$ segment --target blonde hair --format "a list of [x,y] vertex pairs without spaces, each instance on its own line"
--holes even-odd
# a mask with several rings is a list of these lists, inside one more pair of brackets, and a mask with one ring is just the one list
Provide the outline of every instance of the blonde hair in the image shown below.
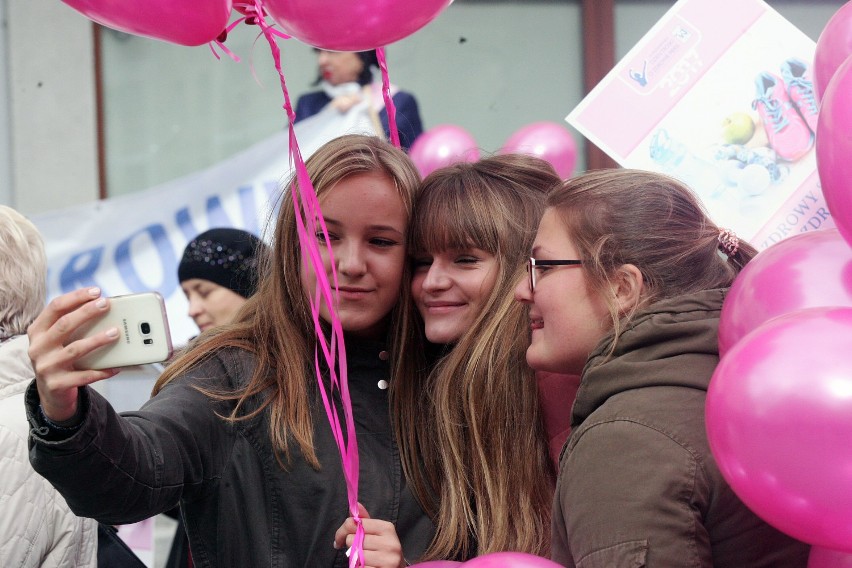
[[43,241],[36,227],[28,220],[12,208],[0,204],[0,340],[26,333],[26,329],[44,307],[46,295],[46,284],[47,262]]
[[[254,374],[244,386],[232,393],[205,392],[213,399],[238,401],[228,419],[234,421],[250,419],[270,408],[270,436],[277,455],[290,460],[290,438],[296,442],[309,464],[318,469],[319,465],[313,446],[313,426],[310,409],[312,404],[310,395],[315,379],[312,364],[316,340],[311,311],[301,277],[301,255],[295,211],[289,199],[281,198],[270,254],[264,260],[257,292],[246,302],[233,323],[204,334],[177,360],[168,367],[155,386],[154,395],[168,382],[210,356],[214,352],[227,347],[237,347],[253,353],[256,358]],[[389,177],[398,191],[409,220],[420,179],[415,166],[405,153],[376,137],[347,134],[322,145],[305,163],[317,196],[321,198],[337,184],[351,176],[370,173],[381,173]],[[392,373],[396,380],[412,375],[416,357],[408,357],[410,334],[408,312],[413,311],[410,296],[410,268],[406,262],[401,299],[391,311],[389,333]],[[249,412],[249,398],[260,395],[263,401]],[[294,192],[296,181],[294,176],[287,185]]]
[[[479,248],[495,256],[499,270],[497,281],[473,324],[439,361],[423,384],[402,385],[395,414],[405,470],[419,499],[436,522],[436,535],[424,558],[465,557],[499,551],[519,551],[545,555],[549,552],[550,512],[554,478],[540,412],[536,380],[524,357],[529,341],[526,309],[513,299],[513,289],[520,278],[543,210],[546,192],[560,180],[548,162],[524,155],[506,155],[487,158],[472,164],[459,164],[433,172],[424,180],[411,227],[410,249],[413,254],[454,249]],[[420,405],[417,414],[401,412],[414,404]]]
[[[699,200],[687,186],[675,179],[658,173],[626,169],[606,169],[592,171],[568,180],[548,195],[547,206],[556,210],[564,222],[566,231],[584,262],[583,271],[588,287],[607,302],[616,341],[620,331],[638,309],[663,299],[708,289],[728,287],[745,264],[756,254],[756,249],[741,240],[738,251],[731,256],[720,255],[719,244],[720,228],[711,221]],[[641,272],[644,286],[640,301],[627,313],[620,313],[611,294],[607,294],[618,269],[625,264],[634,264]]]

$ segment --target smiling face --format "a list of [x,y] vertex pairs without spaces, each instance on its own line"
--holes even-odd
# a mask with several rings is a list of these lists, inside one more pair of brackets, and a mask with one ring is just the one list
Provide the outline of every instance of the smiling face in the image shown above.
[[188,315],[193,318],[200,331],[204,331],[212,327],[229,323],[233,320],[241,307],[246,302],[246,298],[228,288],[205,279],[191,278],[180,283],[189,304]]
[[415,266],[412,284],[412,292],[415,303],[424,321],[426,338],[433,343],[447,344],[456,342],[473,323],[482,311],[495,285],[499,272],[498,261],[494,255],[479,249],[464,249],[420,254],[415,259]]
[[319,69],[321,77],[331,85],[337,85],[349,82],[357,82],[359,76],[364,68],[364,64],[360,57],[354,52],[340,52],[319,50],[317,53]]
[[[611,328],[611,317],[607,306],[602,298],[587,287],[583,266],[568,266],[545,266],[537,267],[535,292],[531,292],[528,278],[522,278],[515,290],[516,299],[528,305],[532,337],[526,356],[528,364],[536,370],[580,375],[591,352]],[[553,208],[547,208],[541,221],[532,250],[532,257],[543,260],[580,259],[576,248],[566,232],[564,222]]]
[[[345,332],[367,338],[382,338],[386,332],[389,314],[399,299],[406,258],[405,236],[408,222],[406,211],[399,194],[391,178],[378,172],[351,176],[339,182],[321,198],[320,205],[328,230],[329,244],[332,249],[339,286],[336,314]],[[313,296],[317,279],[312,268],[303,266],[301,276],[304,289]],[[328,281],[333,283],[330,258],[319,232],[320,248]],[[323,303],[320,308],[320,316],[327,322],[331,321],[328,306]]]

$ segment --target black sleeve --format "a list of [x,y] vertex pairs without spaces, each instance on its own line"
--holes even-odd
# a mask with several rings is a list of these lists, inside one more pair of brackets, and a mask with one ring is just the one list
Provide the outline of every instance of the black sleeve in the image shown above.
[[215,482],[227,461],[234,440],[233,427],[216,414],[228,415],[227,405],[213,401],[194,387],[201,385],[209,387],[225,384],[227,373],[223,361],[217,355],[187,376],[178,377],[137,411],[118,414],[103,397],[89,387],[81,390],[82,425],[61,437],[40,419],[38,393],[33,382],[26,394],[27,413],[31,424],[30,439],[30,461],[36,471],[51,482],[64,497],[75,514],[110,524],[124,524],[138,522],[174,507],[186,491],[204,491]]

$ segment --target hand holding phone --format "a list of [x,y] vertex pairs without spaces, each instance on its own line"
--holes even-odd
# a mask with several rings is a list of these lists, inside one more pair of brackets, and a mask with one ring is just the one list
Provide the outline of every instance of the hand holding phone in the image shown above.
[[161,295],[155,291],[111,297],[109,301],[109,310],[103,317],[83,325],[74,332],[70,338],[69,342],[101,333],[112,327],[117,328],[119,337],[116,342],[99,348],[76,360],[74,366],[78,369],[104,369],[144,364],[164,361],[172,355],[172,345],[164,301]]

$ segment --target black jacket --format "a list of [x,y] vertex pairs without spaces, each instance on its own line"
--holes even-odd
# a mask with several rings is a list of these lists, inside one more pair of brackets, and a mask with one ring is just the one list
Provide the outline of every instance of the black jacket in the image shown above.
[[[59,432],[46,426],[38,413],[38,395],[34,384],[28,389],[27,404],[31,425],[31,464],[63,494],[76,514],[115,524],[131,523],[156,515],[180,503],[185,518],[194,561],[197,566],[347,567],[344,551],[332,548],[334,533],[348,515],[348,502],[340,458],[318,393],[313,406],[314,444],[322,469],[316,472],[302,458],[296,443],[291,444],[292,461],[284,472],[273,454],[268,433],[268,412],[250,421],[229,424],[216,415],[229,415],[233,402],[213,402],[192,385],[232,387],[251,375],[254,358],[245,351],[227,350],[216,354],[188,375],[177,378],[138,411],[118,415],[102,397],[89,387],[80,391],[84,422],[73,432]],[[372,517],[394,522],[407,559],[414,562],[428,546],[435,529],[404,483],[388,410],[387,391],[377,387],[379,380],[388,380],[388,366],[378,344],[361,345],[347,341],[349,385],[356,427],[360,464],[359,499]]]

